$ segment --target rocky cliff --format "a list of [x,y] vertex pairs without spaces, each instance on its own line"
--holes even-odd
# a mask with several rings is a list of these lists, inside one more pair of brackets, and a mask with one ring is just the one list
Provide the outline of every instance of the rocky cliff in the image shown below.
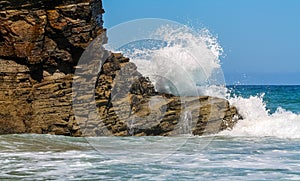
[[[223,129],[232,128],[239,117],[236,109],[230,106],[227,100],[207,96],[197,97],[179,97],[156,92],[151,82],[140,74],[134,64],[120,54],[115,54],[108,52],[101,47],[97,60],[92,59],[79,66],[77,64],[83,52],[90,42],[98,36],[101,45],[106,42],[105,31],[102,26],[102,17],[103,11],[101,0],[63,0],[59,1],[41,0],[0,1],[0,130],[0,134],[17,133],[45,133],[75,136],[116,135],[120,136],[133,135],[165,135],[163,136],[191,133],[197,135],[215,133]],[[78,81],[82,84],[79,89],[87,95],[78,96],[72,101],[73,83]],[[100,65],[102,57],[107,57],[107,61],[102,66],[101,72],[97,72],[97,76],[91,78],[91,72],[97,71],[96,67]],[[80,76],[74,76],[75,68],[80,71]]]
[[44,0],[13,0],[13,1],[0,1],[0,104],[0,133],[48,133],[68,135],[81,135],[73,117],[72,107],[71,90],[74,67],[77,63],[82,53],[89,42],[103,31],[102,23],[97,20],[95,15],[102,15],[103,11],[101,1],[79,0],[64,0],[60,1]]

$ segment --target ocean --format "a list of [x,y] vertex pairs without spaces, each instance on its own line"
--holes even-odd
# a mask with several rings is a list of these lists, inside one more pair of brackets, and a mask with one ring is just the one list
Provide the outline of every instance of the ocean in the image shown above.
[[230,92],[229,101],[236,106],[244,118],[231,130],[224,131],[216,135],[200,136],[183,135],[176,137],[110,137],[88,138],[76,138],[60,136],[27,134],[21,135],[0,135],[0,180],[300,180],[300,86],[250,86],[240,85],[227,87]]

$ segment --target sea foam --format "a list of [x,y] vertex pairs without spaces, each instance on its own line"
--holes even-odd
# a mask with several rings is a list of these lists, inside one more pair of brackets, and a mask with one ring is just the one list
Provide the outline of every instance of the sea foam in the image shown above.
[[[200,95],[207,95],[207,88],[213,85],[225,85],[224,79],[220,64],[220,60],[219,58],[223,51],[216,38],[210,34],[208,30],[204,29],[197,31],[193,31],[185,26],[176,27],[168,25],[159,27],[151,36],[153,41],[146,40],[131,42],[129,46],[124,46],[120,49],[122,53],[137,65],[138,71],[142,73],[144,76],[149,77],[158,92],[162,92],[185,96],[186,95],[191,95],[195,96]],[[211,91],[211,93],[222,93],[219,91]]]
[[232,130],[227,130],[220,133],[220,135],[241,136],[266,137],[289,138],[300,138],[300,115],[296,114],[292,112],[279,107],[277,109],[272,115],[266,107],[266,103],[262,100],[264,95],[259,96],[250,96],[250,98],[245,98],[239,97],[229,98],[230,105],[236,106],[239,112],[243,117],[245,119],[239,121]]

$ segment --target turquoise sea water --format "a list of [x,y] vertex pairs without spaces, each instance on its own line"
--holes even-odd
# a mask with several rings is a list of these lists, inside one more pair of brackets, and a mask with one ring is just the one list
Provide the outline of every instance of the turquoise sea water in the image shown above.
[[229,89],[232,90],[232,95],[236,95],[248,98],[251,96],[260,95],[264,95],[263,99],[271,113],[274,113],[278,107],[281,107],[287,110],[291,111],[295,113],[300,113],[300,86],[292,85],[288,86],[272,85],[264,86],[266,85],[252,85],[246,86],[240,85],[238,86],[228,86]]
[[229,86],[232,95],[229,101],[238,107],[245,119],[237,124],[233,130],[225,131],[219,134],[202,137],[185,135],[177,137],[125,137],[75,138],[47,135],[0,135],[0,180],[300,180],[300,86]]

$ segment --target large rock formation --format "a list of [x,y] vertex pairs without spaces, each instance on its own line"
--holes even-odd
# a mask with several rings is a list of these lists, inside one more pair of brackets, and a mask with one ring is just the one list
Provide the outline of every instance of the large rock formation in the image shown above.
[[46,0],[15,0],[11,1],[1,1],[0,6],[0,103],[0,133],[48,133],[68,135],[81,135],[73,117],[71,93],[72,82],[74,67],[77,63],[83,51],[90,41],[104,31],[102,27],[102,22],[96,17],[102,15],[103,11],[101,1],[83,0],[64,0],[60,1]]
[[[120,54],[111,54],[99,46],[100,53],[95,60],[91,59],[81,65],[76,67],[81,55],[90,42],[100,34],[100,45],[106,41],[105,32],[102,26],[102,17],[103,11],[101,0],[63,0],[59,1],[43,0],[0,1],[0,134],[17,133],[45,133],[75,136],[87,135],[91,136],[100,135],[173,135],[191,133],[197,135],[214,133],[232,127],[239,117],[235,108],[230,106],[227,100],[207,96],[197,97],[178,97],[156,92],[151,82],[137,71],[136,66]],[[79,89],[87,95],[75,97],[75,106],[72,102],[72,87],[75,81],[82,83]],[[103,64],[101,72],[95,77],[90,77],[98,70],[97,67],[105,56],[108,60]],[[74,77],[75,67],[81,72]]]

